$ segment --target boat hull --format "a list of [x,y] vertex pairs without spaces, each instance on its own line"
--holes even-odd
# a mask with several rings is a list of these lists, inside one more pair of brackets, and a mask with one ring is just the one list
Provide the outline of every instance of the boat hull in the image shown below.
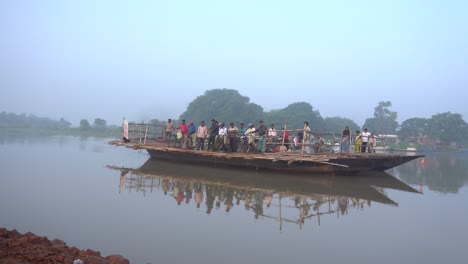
[[304,158],[298,159],[292,158],[286,159],[273,155],[260,154],[246,155],[222,153],[217,153],[211,155],[206,152],[194,151],[190,150],[184,151],[171,151],[170,149],[152,148],[148,148],[147,151],[152,158],[160,160],[176,161],[183,163],[203,164],[213,166],[226,166],[247,168],[259,170],[272,170],[296,172],[304,173],[349,174],[377,171],[383,171],[400,165],[423,156],[378,155],[369,154],[355,155],[334,155],[321,160],[310,158],[311,159]]

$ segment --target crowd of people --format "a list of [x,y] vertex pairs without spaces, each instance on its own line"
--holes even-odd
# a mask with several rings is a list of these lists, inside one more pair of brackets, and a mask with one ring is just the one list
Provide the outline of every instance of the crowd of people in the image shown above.
[[[260,120],[257,127],[251,123],[246,126],[242,122],[237,126],[232,122],[226,127],[224,123],[211,118],[211,123],[208,127],[203,120],[197,127],[192,120],[187,125],[184,119],[179,126],[175,127],[171,119],[169,119],[164,127],[165,135],[165,139],[167,146],[172,146],[178,140],[181,148],[186,149],[204,150],[211,151],[238,152],[240,147],[246,144],[252,147],[257,152],[274,151],[278,151],[280,146],[287,150],[301,149],[303,147],[304,152],[308,154],[325,151],[326,141],[322,134],[313,134],[307,121],[304,122],[304,129],[299,129],[291,142],[289,132],[285,127],[278,131],[272,123],[268,129],[262,120]],[[347,125],[343,131],[341,137],[341,143],[333,138],[333,148],[330,150],[337,153],[350,153],[351,144],[354,143],[354,153],[375,152],[375,148],[377,141],[377,136],[373,133],[368,132],[366,127],[362,133],[358,129],[353,137]],[[176,134],[173,133],[177,130]]]
[[[180,139],[180,145],[183,149],[187,149],[205,150],[205,144],[207,151],[215,151],[238,152],[240,144],[244,142],[252,146],[256,145],[257,151],[264,151],[266,142],[273,143],[278,142],[284,138],[284,143],[287,147],[289,143],[289,132],[286,130],[277,131],[273,123],[268,129],[260,119],[258,127],[251,123],[246,126],[241,122],[237,127],[232,121],[227,128],[224,123],[216,120],[212,119],[209,127],[202,120],[197,128],[192,120],[187,126],[185,119],[175,128],[170,118],[164,127],[166,144],[170,146],[174,144],[173,140]],[[178,129],[179,137],[174,137],[173,132]]]
[[350,149],[351,141],[353,141],[354,145],[354,153],[363,153],[367,152],[371,153],[375,153],[375,149],[377,144],[378,137],[373,133],[369,132],[366,127],[361,133],[358,129],[353,137],[351,137],[350,131],[348,126],[346,126],[342,133],[341,152],[344,153],[350,153]]

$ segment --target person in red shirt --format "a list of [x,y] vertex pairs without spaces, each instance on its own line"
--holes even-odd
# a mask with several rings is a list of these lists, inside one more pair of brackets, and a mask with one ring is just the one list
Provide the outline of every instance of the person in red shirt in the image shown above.
[[184,150],[187,146],[188,136],[188,127],[185,122],[185,120],[182,120],[182,123],[177,127],[179,128],[181,133],[182,133],[182,142],[181,146]]

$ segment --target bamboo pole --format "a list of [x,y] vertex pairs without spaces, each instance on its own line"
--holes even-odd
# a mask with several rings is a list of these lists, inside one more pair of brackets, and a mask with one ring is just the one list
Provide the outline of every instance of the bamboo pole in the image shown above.
[[308,125],[304,124],[303,135],[302,145],[301,152],[301,157],[303,157],[303,155],[305,147],[306,131],[305,131],[307,126]]
[[148,133],[149,126],[147,123],[145,132],[144,136],[144,140],[143,144],[146,144],[147,135]]
[[287,121],[285,121],[283,132],[282,140],[282,144],[280,148],[280,152],[285,152],[286,150],[285,145],[284,147],[285,139],[287,125]]
[[342,154],[342,144],[343,142],[342,143],[343,139],[342,141],[343,138],[343,134],[344,130],[342,129],[340,140],[340,154]]

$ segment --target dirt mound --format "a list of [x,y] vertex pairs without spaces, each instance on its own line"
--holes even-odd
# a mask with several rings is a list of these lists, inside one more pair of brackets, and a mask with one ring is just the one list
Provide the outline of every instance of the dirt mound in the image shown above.
[[0,264],[26,264],[65,263],[105,264],[129,264],[129,260],[119,255],[112,255],[105,257],[101,256],[100,252],[94,251],[90,249],[84,250],[80,250],[75,247],[68,247],[65,242],[55,239],[51,241],[45,237],[36,235],[30,232],[21,234],[15,230],[9,231],[0,227]]

